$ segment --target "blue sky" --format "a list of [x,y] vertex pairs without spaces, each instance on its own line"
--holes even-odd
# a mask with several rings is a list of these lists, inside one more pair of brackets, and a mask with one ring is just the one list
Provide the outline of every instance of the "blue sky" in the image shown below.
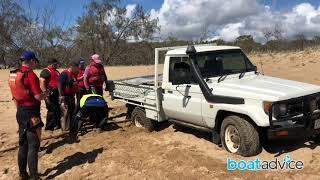
[[[57,20],[57,22],[61,25],[68,26],[74,24],[76,21],[77,17],[81,16],[84,10],[85,5],[89,2],[91,1],[88,0],[31,0],[31,8],[34,13],[38,10],[53,4],[55,8],[55,16]],[[148,10],[153,9],[158,9],[162,6],[163,0],[122,0],[122,5],[127,6],[125,5],[132,4],[139,4],[143,5],[144,8]],[[29,9],[29,0],[17,0],[22,6],[24,8],[28,11]]]
[[[83,12],[85,5],[91,0],[31,0],[31,5],[32,11],[35,11],[49,5],[54,4],[56,10],[55,15],[57,18],[58,23],[62,25],[67,26],[74,24],[76,20]],[[257,0],[262,4],[268,5],[275,9],[285,11],[291,9],[294,5],[305,2],[308,2],[313,5],[319,6],[319,0]],[[163,3],[164,0],[122,0],[122,3],[124,6],[128,4],[141,4],[144,8],[148,10],[155,9],[159,9]],[[29,9],[28,4],[29,6],[29,0],[18,0],[24,8]]]
[[[320,35],[320,0],[221,0],[129,0],[121,0],[123,6],[130,4],[141,4],[147,10],[156,9],[153,12],[154,17],[159,17],[162,36],[169,36],[173,35],[179,38],[188,39],[195,39],[204,26],[208,26],[212,38],[221,37],[227,40],[232,40],[234,37],[245,34],[252,34],[256,40],[262,41],[263,37],[262,32],[267,29],[272,29],[278,24],[283,25],[285,36],[292,37],[296,34],[301,33],[311,37],[316,35]],[[84,11],[85,5],[89,3],[89,0],[16,0],[28,11],[28,2],[31,1],[31,11],[35,13],[51,4],[55,6],[55,12],[54,16],[57,24],[62,25],[67,28],[75,24],[77,17],[81,16]],[[161,9],[163,2],[167,1],[167,6]],[[267,4],[271,9],[265,8]],[[189,16],[192,11],[194,16]]]
[[124,0],[123,3],[126,4],[142,4],[145,9],[159,9],[163,3],[163,0]]

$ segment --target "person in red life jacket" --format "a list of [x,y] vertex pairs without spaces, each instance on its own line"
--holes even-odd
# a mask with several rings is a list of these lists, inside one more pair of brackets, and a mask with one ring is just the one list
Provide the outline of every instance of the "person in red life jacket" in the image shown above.
[[[44,126],[41,120],[40,111],[41,100],[45,98],[46,95],[43,94],[39,83],[39,79],[33,71],[38,62],[38,61],[35,55],[32,51],[24,51],[21,57],[21,61],[22,65],[17,69],[10,71],[9,81],[9,85],[11,92],[13,100],[17,107],[17,111],[16,116],[19,128],[19,139],[18,162],[19,171],[21,179],[38,179],[38,151],[40,146],[41,136],[41,128]],[[27,172],[27,165],[28,165],[30,176]]]
[[58,84],[60,73],[57,69],[59,66],[59,62],[55,59],[53,58],[48,61],[49,64],[47,68],[43,70],[40,74],[40,86],[43,92],[48,92],[49,96],[46,99],[46,105],[48,112],[47,110],[46,123],[45,130],[53,131],[56,127],[58,130],[61,126],[60,119],[60,110],[59,99]]
[[62,115],[61,120],[61,128],[63,132],[64,132],[69,129],[70,121],[70,120],[73,116],[75,109],[75,97],[76,93],[78,90],[77,84],[77,80],[76,78],[79,71],[79,65],[78,61],[74,61],[70,63],[70,68],[64,70],[61,74],[59,78],[59,83],[58,87],[59,93],[59,101]]
[[100,58],[98,54],[95,54],[91,56],[91,63],[87,67],[85,71],[84,78],[84,83],[87,91],[91,93],[96,94],[103,96],[103,85],[104,83],[107,84],[107,77],[103,66],[101,63],[101,62]]
[[77,95],[77,106],[79,106],[80,99],[81,99],[83,95],[87,94],[87,91],[84,84],[84,79],[85,65],[85,61],[84,59],[80,59],[79,62],[79,73],[77,75],[78,90]]

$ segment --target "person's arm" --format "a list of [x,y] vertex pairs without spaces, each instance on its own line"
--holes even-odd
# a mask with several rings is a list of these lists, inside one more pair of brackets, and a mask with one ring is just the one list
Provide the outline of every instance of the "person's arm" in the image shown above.
[[80,81],[84,79],[84,76],[80,76],[82,77],[77,77],[77,80]]
[[[83,70],[80,70],[78,74],[78,76],[81,74],[81,76],[80,77],[77,77],[77,81],[82,81],[84,79],[84,72],[82,73]],[[81,73],[82,73],[82,74]]]
[[48,69],[44,69],[40,74],[40,87],[43,92],[47,91],[47,82],[49,79],[51,75],[50,71]]
[[84,83],[86,90],[89,90],[90,88],[88,81],[89,75],[89,66],[85,68],[84,77],[83,75],[84,79]]
[[103,67],[103,72],[105,79],[105,91],[108,91],[108,79],[104,68]]
[[59,103],[62,104],[64,103],[65,97],[64,97],[65,95],[63,89],[65,88],[68,77],[67,73],[66,72],[62,72],[59,77],[58,89],[59,93]]
[[40,77],[40,87],[42,91],[46,91],[47,90],[46,85],[46,80],[45,79]]
[[[33,94],[35,99],[39,101],[43,100],[47,95],[46,93],[43,93],[40,87],[39,79],[34,72],[30,72],[28,75],[28,76],[30,87],[31,94]],[[39,139],[40,142],[41,140],[41,129],[43,125],[42,121],[41,121],[40,117],[33,117],[32,116],[31,121],[33,125],[34,126],[41,125],[37,127],[36,132],[37,135]],[[39,124],[40,123],[42,124]]]
[[28,76],[30,87],[31,94],[33,95],[36,100],[40,101],[44,99],[46,95],[42,93],[42,91],[40,87],[39,79],[34,72],[29,72]]
[[103,67],[103,72],[105,79],[105,83],[107,84],[108,79],[104,68]]
[[58,88],[59,94],[60,96],[64,96],[64,92],[63,89],[65,88],[67,79],[68,77],[67,73],[64,72],[63,71],[59,77],[59,81]]

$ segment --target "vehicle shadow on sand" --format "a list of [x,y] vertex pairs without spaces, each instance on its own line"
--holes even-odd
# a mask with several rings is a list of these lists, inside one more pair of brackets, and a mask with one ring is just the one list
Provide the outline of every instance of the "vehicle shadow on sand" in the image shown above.
[[[174,129],[176,133],[177,131],[189,134],[192,134],[198,138],[204,139],[210,142],[211,142],[211,133],[203,131],[201,131],[187,127],[185,127],[181,125],[173,124],[173,129]],[[171,124],[169,122],[168,124],[164,124],[163,126],[167,125],[168,128]]]
[[285,140],[277,141],[269,141],[264,143],[263,146],[267,153],[275,154],[274,157],[278,157],[282,155],[283,154],[289,153],[299,149],[304,148],[315,149],[318,145],[319,147],[320,143],[318,142],[316,142],[310,139],[303,139],[299,140],[289,140],[283,141]]
[[[283,154],[289,153],[300,149],[303,148],[315,149],[318,146],[320,146],[320,140],[316,141],[315,141],[310,138],[309,139],[293,140],[272,141],[262,140],[262,144],[263,148],[267,153],[274,154],[274,157],[278,157],[282,155]],[[173,127],[176,131],[194,135],[198,138],[199,138],[209,141],[207,142],[212,142],[211,139],[211,133],[197,130],[179,125],[174,124]],[[165,124],[161,125],[161,129],[165,129],[171,125],[170,123],[163,123]],[[221,143],[217,146],[222,147]]]
[[[103,152],[103,148],[98,148],[86,153],[78,152],[72,155],[65,157],[62,161],[58,162],[58,165],[52,168],[46,169],[46,171],[41,175],[46,176],[47,176],[46,179],[53,179],[58,176],[64,173],[68,170],[72,169],[74,167],[87,163],[92,164],[90,163],[94,163],[98,155],[102,153]],[[55,173],[51,174],[49,174],[53,172]]]

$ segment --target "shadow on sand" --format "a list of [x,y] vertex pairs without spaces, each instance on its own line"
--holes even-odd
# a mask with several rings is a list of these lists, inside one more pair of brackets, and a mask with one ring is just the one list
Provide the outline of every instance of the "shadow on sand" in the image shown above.
[[[52,143],[44,147],[42,147],[41,146],[40,151],[45,151],[45,154],[50,154],[56,149],[67,144],[80,142],[78,139],[76,142],[72,142],[69,136],[70,135],[67,135],[60,140]],[[86,121],[82,127],[78,134],[78,136],[83,136],[88,133],[94,131],[96,129],[94,125],[88,121]],[[102,132],[107,131],[112,131],[121,128],[120,126],[115,123],[111,122],[113,123],[106,123],[108,124],[104,127]],[[48,143],[49,142],[45,143],[48,144]]]
[[[309,139],[291,140],[272,141],[262,140],[262,144],[265,151],[271,154],[274,154],[274,157],[278,157],[282,155],[283,154],[289,153],[299,149],[304,148],[314,149],[318,146],[320,145],[320,139],[318,140],[313,139],[311,138],[307,138]],[[177,131],[185,133],[192,134],[198,138],[204,139],[210,142],[211,142],[211,133],[197,130],[189,128],[179,125],[174,125],[173,128]],[[170,126],[170,124],[164,124],[162,128],[165,128]],[[218,147],[222,147],[220,143]]]
[[318,146],[320,145],[319,142],[315,141],[311,139],[303,139],[299,140],[290,140],[272,141],[264,143],[263,147],[268,153],[275,154],[274,157],[278,157],[283,154],[289,153],[299,149],[304,148],[314,149]]
[[63,139],[50,144],[49,145],[45,147],[44,147],[39,148],[42,150],[40,151],[45,150],[45,154],[51,154],[53,151],[54,150],[64,145],[69,143],[69,141],[68,137],[64,137]]
[[[97,149],[93,149],[95,150],[86,153],[78,152],[72,155],[65,157],[62,161],[58,162],[58,165],[52,168],[47,169],[44,173],[43,176],[47,176],[46,179],[53,179],[58,176],[64,173],[68,170],[72,169],[74,167],[87,163],[92,164],[90,163],[94,163],[98,155],[102,153],[103,152],[103,148],[99,148]],[[49,174],[53,172],[55,173],[51,174]]]

